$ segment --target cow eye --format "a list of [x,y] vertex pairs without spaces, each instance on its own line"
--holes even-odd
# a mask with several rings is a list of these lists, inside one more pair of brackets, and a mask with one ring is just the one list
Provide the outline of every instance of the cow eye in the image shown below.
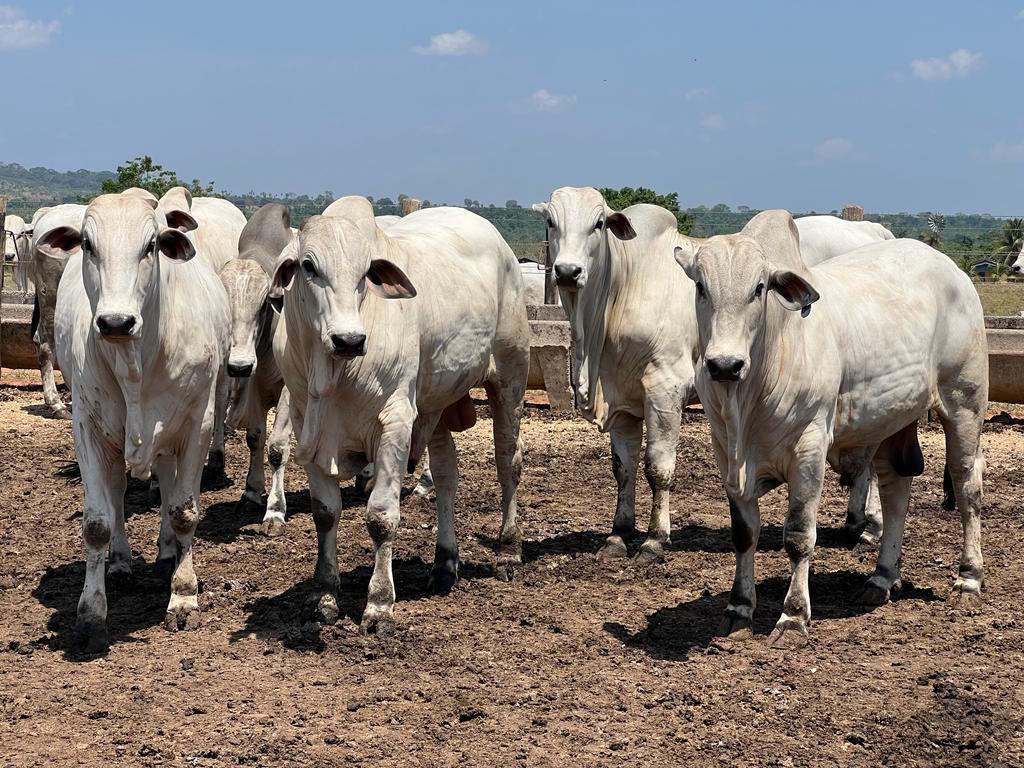
[[696,287],[697,293],[700,298],[705,298],[706,293],[705,292],[705,288],[702,282],[696,282]]
[[600,231],[602,228],[603,224],[603,220],[599,219],[596,223],[594,229],[596,231]]
[[764,287],[764,283],[759,283],[755,289],[754,295],[754,299],[759,299],[763,295]]
[[315,277],[317,273],[314,265],[312,261],[308,258],[303,260],[302,265],[303,270],[307,276],[311,278]]

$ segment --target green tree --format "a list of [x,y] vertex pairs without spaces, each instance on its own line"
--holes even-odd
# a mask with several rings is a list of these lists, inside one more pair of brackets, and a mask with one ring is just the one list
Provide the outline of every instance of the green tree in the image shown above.
[[634,204],[645,203],[661,206],[675,215],[679,231],[684,234],[689,234],[692,228],[692,223],[687,213],[681,210],[678,201],[678,193],[674,192],[664,194],[660,194],[650,189],[642,187],[635,188],[625,187],[620,189],[608,188],[603,188],[599,190],[610,207],[616,210],[621,210]]
[[505,202],[505,207],[509,209],[517,209],[521,207],[519,203],[514,199],[510,199]]
[[996,253],[1000,255],[999,263],[1009,265],[1013,263],[1020,253],[1024,239],[1024,218],[1012,218],[1003,221],[1002,228],[994,233],[994,242]]
[[171,188],[177,186],[184,186],[195,196],[211,196],[215,194],[213,182],[204,186],[198,179],[193,179],[191,183],[181,181],[175,172],[156,164],[150,156],[140,156],[117,167],[117,177],[102,181],[101,194],[118,193],[133,187],[143,188],[151,192],[159,198]]

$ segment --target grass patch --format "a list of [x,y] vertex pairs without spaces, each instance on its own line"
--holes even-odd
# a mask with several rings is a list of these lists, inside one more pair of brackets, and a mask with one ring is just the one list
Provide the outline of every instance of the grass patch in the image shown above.
[[1020,314],[1024,309],[1024,282],[1004,282],[1000,283],[977,283],[976,286],[983,305],[985,315],[998,316],[1012,316]]

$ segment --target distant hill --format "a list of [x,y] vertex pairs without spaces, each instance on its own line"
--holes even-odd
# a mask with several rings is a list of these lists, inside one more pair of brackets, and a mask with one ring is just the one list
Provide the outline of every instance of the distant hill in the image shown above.
[[[39,207],[66,202],[77,202],[97,194],[103,181],[115,177],[113,172],[83,170],[62,172],[40,167],[27,169],[16,163],[0,164],[0,194],[9,196],[8,211],[28,218]],[[865,218],[884,223],[899,237],[917,237],[928,239],[930,231],[937,222],[941,224],[941,249],[956,259],[969,258],[976,260],[995,256],[996,240],[1004,221],[987,214],[947,214],[939,217],[930,212],[902,213],[868,213]],[[545,237],[543,221],[530,207],[522,207],[512,199],[502,206],[488,205],[466,198],[467,208],[494,223],[519,256],[539,257],[540,251],[538,245]],[[292,214],[292,223],[297,226],[309,216],[320,212],[336,198],[332,192],[326,191],[318,195],[219,192],[249,215],[265,203],[278,202],[288,206]],[[702,206],[685,209],[694,236],[702,237],[739,231],[758,210],[743,206],[733,209],[723,203],[712,207]],[[398,203],[388,197],[371,200],[378,215],[399,213]],[[834,214],[838,211],[820,211]],[[439,204],[425,201],[426,205]]]

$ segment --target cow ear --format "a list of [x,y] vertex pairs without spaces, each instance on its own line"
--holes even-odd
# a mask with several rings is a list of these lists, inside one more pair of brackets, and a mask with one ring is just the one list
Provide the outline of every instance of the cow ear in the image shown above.
[[773,270],[769,278],[768,287],[784,307],[792,311],[801,310],[802,316],[806,316],[810,311],[810,305],[818,300],[820,296],[813,286],[797,273],[786,270]]
[[365,277],[368,288],[379,297],[390,299],[411,298],[416,296],[416,289],[403,271],[390,261],[383,259],[373,259]]
[[188,212],[181,210],[172,210],[167,212],[166,217],[168,226],[176,229],[182,232],[188,232],[196,230],[199,226],[195,219]]
[[548,204],[543,202],[541,202],[532,204],[532,210],[536,212],[542,216],[547,217],[548,213]]
[[627,217],[620,212],[613,212],[607,216],[605,225],[619,240],[630,240],[636,237],[636,233]]
[[66,253],[75,253],[79,251],[82,241],[82,236],[80,230],[67,226],[60,226],[45,233],[35,245],[44,255],[51,257],[60,257]]
[[284,292],[291,288],[298,265],[297,253],[296,249],[290,246],[286,246],[276,264],[269,293],[269,299],[272,305],[279,313],[283,310]]
[[174,228],[168,227],[161,230],[157,238],[157,247],[160,253],[173,260],[180,261],[188,261],[196,255],[195,247],[181,230]]
[[695,251],[692,249],[685,249],[679,245],[674,248],[674,259],[684,271],[687,276],[696,283],[695,256]]

